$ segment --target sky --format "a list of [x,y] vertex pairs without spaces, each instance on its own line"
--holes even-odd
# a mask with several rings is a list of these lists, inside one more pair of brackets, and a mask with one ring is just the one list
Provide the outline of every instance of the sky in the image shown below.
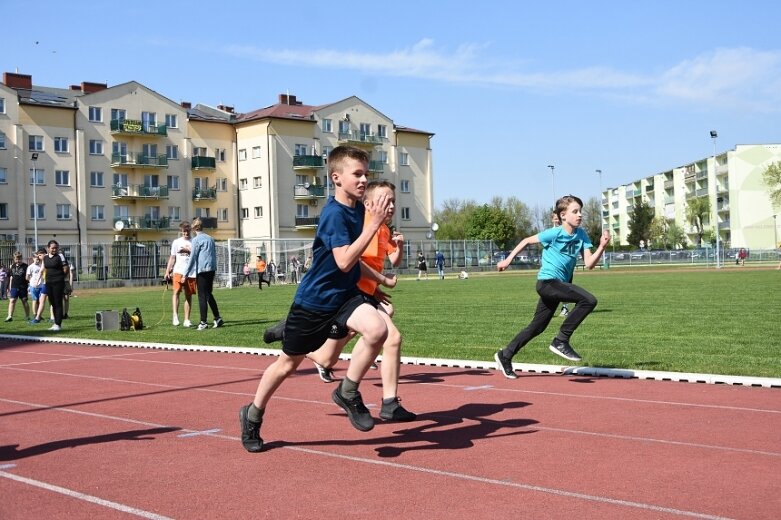
[[571,193],[587,199],[606,189],[690,163],[715,153],[710,131],[717,130],[715,149],[720,153],[741,144],[781,143],[781,42],[777,28],[781,15],[781,2],[700,0],[639,2],[617,1],[490,1],[299,2],[229,1],[217,3],[137,0],[125,3],[74,0],[66,3],[39,0],[33,9],[21,2],[1,1],[6,51],[0,57],[1,70],[32,75],[34,85],[65,88],[83,81],[105,82],[111,86],[135,80],[173,101],[233,106],[240,113],[276,104],[280,93],[292,94],[305,104],[322,105],[355,95],[400,125],[432,133],[435,208],[452,199],[488,204],[494,196],[516,197],[531,207],[550,208],[555,197]]

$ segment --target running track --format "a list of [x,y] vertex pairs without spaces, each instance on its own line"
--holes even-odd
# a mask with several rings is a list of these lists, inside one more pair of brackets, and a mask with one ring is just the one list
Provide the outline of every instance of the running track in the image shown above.
[[[269,356],[0,341],[0,518],[5,520],[43,518],[292,518],[449,519],[514,518],[721,518],[776,519],[781,517],[781,389],[540,374],[507,380],[493,370],[402,365],[401,395],[407,407],[421,414],[418,421],[406,424],[378,423],[371,433],[356,432],[329,396],[334,386],[323,384],[305,362],[298,374],[283,384],[269,406],[261,433],[268,446],[259,454],[247,454],[239,443],[238,407],[250,401],[263,369],[274,360]],[[380,401],[379,373],[371,371],[361,388],[367,405]]]

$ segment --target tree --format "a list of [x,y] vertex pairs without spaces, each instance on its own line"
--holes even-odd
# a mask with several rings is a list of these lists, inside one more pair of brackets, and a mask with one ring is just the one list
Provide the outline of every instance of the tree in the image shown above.
[[504,211],[486,204],[477,208],[469,217],[466,228],[466,238],[478,240],[493,240],[499,248],[505,249],[510,245],[514,245],[513,241],[515,237],[515,227],[511,218]]
[[443,202],[443,208],[434,212],[434,222],[438,223],[439,227],[437,234],[437,240],[462,240],[467,238],[467,224],[471,215],[478,206],[474,201],[468,200],[449,199]]
[[781,206],[781,162],[777,162],[770,165],[763,174],[764,181],[769,189],[769,196],[773,205],[777,207]]
[[704,228],[703,223],[706,216],[710,214],[710,200],[706,197],[692,199],[687,206],[686,213],[687,220],[693,225],[694,225],[697,231],[697,243],[698,247],[702,247],[702,240],[704,232]]
[[598,244],[600,238],[602,233],[602,210],[600,202],[596,197],[592,197],[585,202],[582,210],[583,218],[581,226],[587,234],[594,244]]
[[629,215],[628,227],[630,232],[627,238],[627,242],[638,247],[641,240],[648,244],[650,236],[651,224],[654,217],[654,211],[646,201],[637,201]]
[[504,200],[500,197],[494,197],[491,201],[491,206],[504,212],[512,220],[515,230],[515,235],[511,241],[517,243],[522,239],[534,233],[532,221],[532,213],[528,206],[516,197],[512,196]]
[[683,248],[687,248],[687,236],[682,227],[678,225],[675,221],[671,219],[668,224],[667,233],[667,242],[671,247],[676,248],[678,247]]
[[668,220],[661,216],[655,216],[651,223],[649,236],[654,248],[669,249],[669,224]]

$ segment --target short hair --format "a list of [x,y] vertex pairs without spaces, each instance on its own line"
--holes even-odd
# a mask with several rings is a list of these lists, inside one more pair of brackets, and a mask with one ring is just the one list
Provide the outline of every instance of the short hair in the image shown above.
[[362,149],[350,146],[337,146],[329,153],[328,160],[328,172],[330,174],[342,167],[342,162],[345,158],[349,158],[369,164],[370,158],[369,153]]
[[555,209],[555,213],[559,218],[562,223],[563,219],[561,218],[561,214],[566,211],[569,205],[573,202],[577,202],[582,208],[583,204],[582,200],[576,196],[572,195],[565,195],[556,201]]
[[22,257],[22,253],[20,251],[16,251],[13,253],[13,257],[16,258],[20,258]]
[[191,228],[196,231],[201,231],[202,227],[202,220],[198,217],[197,217],[193,219]]
[[371,180],[367,185],[365,189],[364,195],[364,199],[368,199],[371,194],[377,189],[382,188],[388,188],[395,192],[396,188],[394,184],[387,180]]
[[180,230],[183,231],[186,229],[188,229],[188,231],[191,227],[191,224],[190,223],[186,221],[182,221],[179,225]]
[[56,240],[52,239],[47,243],[47,247],[50,247],[51,245],[55,245],[59,246],[59,244]]

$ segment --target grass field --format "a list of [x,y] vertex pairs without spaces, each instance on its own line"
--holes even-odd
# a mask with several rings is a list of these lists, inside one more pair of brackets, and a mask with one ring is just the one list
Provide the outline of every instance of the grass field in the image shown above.
[[[773,269],[741,268],[668,270],[614,270],[576,273],[574,281],[593,293],[600,300],[596,309],[577,330],[571,341],[587,366],[769,377],[781,377],[781,328],[777,314],[781,274]],[[403,277],[392,292],[397,324],[404,335],[403,356],[461,359],[492,360],[493,353],[529,323],[536,305],[535,272],[473,274],[469,280],[458,280],[453,273],[443,282],[432,276],[427,282]],[[265,347],[261,339],[263,330],[285,315],[295,291],[294,285],[281,285],[258,291],[257,286],[215,290],[215,295],[226,323],[225,328],[203,331],[171,327],[171,292],[158,288],[111,289],[76,291],[69,318],[58,336],[165,343]],[[94,318],[96,310],[132,308],[141,307],[146,329],[138,332],[96,332]],[[556,317],[544,334],[532,341],[514,358],[515,362],[558,364],[569,363],[549,352],[547,347],[563,318]],[[50,336],[47,323],[32,325],[23,321],[23,311],[18,305],[13,323],[0,323],[0,333]],[[197,299],[192,318],[197,323]]]

